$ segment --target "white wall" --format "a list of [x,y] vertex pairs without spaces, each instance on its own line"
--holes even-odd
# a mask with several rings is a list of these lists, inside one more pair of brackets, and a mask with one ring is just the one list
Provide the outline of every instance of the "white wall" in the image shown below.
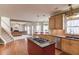
[[30,27],[30,24],[26,22],[21,22],[11,21],[11,26],[13,29],[14,30],[25,31],[25,26],[27,26],[27,23]]
[[16,23],[12,23],[11,26],[14,32],[14,30],[24,31],[24,27],[23,24]]

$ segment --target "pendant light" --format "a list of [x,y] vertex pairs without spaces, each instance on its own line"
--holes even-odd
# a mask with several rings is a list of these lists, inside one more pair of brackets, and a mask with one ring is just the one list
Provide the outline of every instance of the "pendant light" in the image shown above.
[[69,8],[69,16],[72,16],[73,15],[73,11],[72,4],[68,4]]
[[68,17],[66,18],[71,19],[73,18],[73,11],[72,4],[68,4],[69,9],[68,13]]

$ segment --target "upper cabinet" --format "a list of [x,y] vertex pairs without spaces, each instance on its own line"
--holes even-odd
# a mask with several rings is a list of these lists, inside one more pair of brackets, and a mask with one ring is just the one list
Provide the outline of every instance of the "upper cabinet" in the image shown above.
[[49,19],[49,29],[62,29],[63,27],[63,15],[61,14],[53,16],[52,15]]
[[49,20],[49,29],[54,29],[55,27],[54,21],[55,23],[54,17],[50,17]]

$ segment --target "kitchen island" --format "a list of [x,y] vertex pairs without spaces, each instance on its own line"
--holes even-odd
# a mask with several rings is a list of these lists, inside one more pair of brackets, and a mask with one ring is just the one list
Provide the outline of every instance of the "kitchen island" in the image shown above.
[[51,42],[45,39],[41,38],[28,38],[28,54],[31,55],[54,55],[55,53],[55,41],[51,41]]

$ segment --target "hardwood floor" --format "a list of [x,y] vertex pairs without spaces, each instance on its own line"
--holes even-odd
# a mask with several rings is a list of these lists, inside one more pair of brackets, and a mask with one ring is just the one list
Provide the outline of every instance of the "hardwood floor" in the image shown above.
[[63,52],[57,49],[55,49],[55,55],[59,55]]
[[56,48],[55,51],[55,55],[70,55],[70,54],[62,51]]
[[28,55],[27,44],[27,40],[22,39],[24,40],[19,40],[12,42],[11,42],[6,45],[0,45],[0,55]]
[[[13,42],[11,42],[6,45],[0,45],[0,55],[28,55],[27,44],[27,40],[21,39],[19,40],[17,40]],[[66,54],[64,53],[63,52],[56,49],[55,50],[55,55],[61,55],[63,54],[61,53]]]

